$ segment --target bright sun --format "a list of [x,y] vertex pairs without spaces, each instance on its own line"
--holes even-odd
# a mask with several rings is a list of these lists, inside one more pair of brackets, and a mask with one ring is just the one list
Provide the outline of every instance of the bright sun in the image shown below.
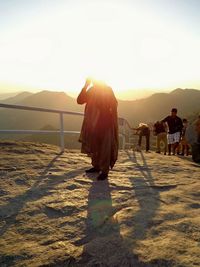
[[87,0],[78,4],[68,1],[60,2],[57,6],[49,7],[36,16],[25,17],[26,23],[22,19],[9,30],[2,32],[2,37],[0,53],[0,81],[9,81],[34,87],[66,90],[69,93],[76,95],[84,83],[85,77],[92,76],[104,80],[114,88],[115,92],[122,95],[125,89],[164,88],[171,88],[182,85],[186,81],[194,81],[199,79],[199,69],[200,55],[199,51],[200,43],[199,39],[192,39],[189,34],[168,21],[162,20],[159,14],[152,14],[143,3],[128,1],[91,1]]

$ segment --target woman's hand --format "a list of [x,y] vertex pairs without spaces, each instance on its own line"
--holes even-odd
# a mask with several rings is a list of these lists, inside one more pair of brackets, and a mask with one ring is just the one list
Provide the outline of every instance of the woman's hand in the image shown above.
[[85,83],[84,88],[86,88],[87,90],[87,88],[91,83],[91,79],[89,78],[87,78]]

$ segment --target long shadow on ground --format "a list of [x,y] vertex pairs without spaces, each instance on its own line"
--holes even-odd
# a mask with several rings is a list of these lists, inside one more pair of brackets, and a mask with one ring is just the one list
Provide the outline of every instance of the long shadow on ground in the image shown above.
[[[160,197],[159,190],[153,189],[156,188],[154,182],[154,178],[151,173],[151,171],[142,152],[138,153],[126,151],[129,158],[133,163],[133,176],[129,178],[133,186],[134,191],[139,205],[139,209],[134,216],[134,229],[133,238],[137,240],[144,240],[146,236],[148,228],[152,226],[154,218],[158,209],[160,205]],[[136,177],[134,174],[134,171],[137,171]]]
[[93,181],[92,185],[89,191],[88,200],[88,206],[86,224],[86,229],[83,238],[76,243],[77,246],[83,245],[83,252],[80,259],[77,264],[72,266],[93,266],[100,267],[121,266],[125,267],[132,266],[142,267],[153,266],[145,263],[139,260],[137,255],[134,255],[130,248],[128,243],[123,238],[120,233],[120,228],[118,222],[113,218],[113,214],[116,212],[112,204],[111,192],[108,180],[104,181]]
[[84,168],[75,171],[71,171],[67,173],[67,176],[56,177],[57,178],[52,177],[45,181],[44,180],[53,166],[54,166],[55,162],[60,158],[61,154],[59,154],[53,158],[40,174],[37,179],[35,183],[31,186],[32,187],[22,194],[18,195],[10,200],[9,203],[3,206],[0,206],[0,219],[5,221],[6,222],[2,227],[0,230],[0,235],[3,235],[10,227],[16,223],[16,218],[17,216],[26,204],[26,203],[30,201],[34,201],[39,199],[50,194],[49,191],[53,188],[54,188],[56,184],[62,182],[68,177],[71,179],[81,173]]

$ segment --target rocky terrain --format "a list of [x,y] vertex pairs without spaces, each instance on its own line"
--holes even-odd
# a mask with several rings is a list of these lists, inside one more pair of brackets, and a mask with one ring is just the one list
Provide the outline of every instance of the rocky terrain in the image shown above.
[[43,266],[57,267],[67,266],[102,267],[106,266],[117,267],[150,267],[154,266],[163,267],[196,267],[200,265],[200,166],[191,161],[191,157],[165,156],[161,154],[137,152],[130,150],[119,152],[119,158],[114,168],[110,173],[108,181],[96,181],[97,174],[86,175],[85,171],[90,165],[90,159],[76,150],[66,150],[63,154],[59,154],[59,148],[55,146],[35,143],[5,141],[0,143],[0,266],[26,266],[30,267]]

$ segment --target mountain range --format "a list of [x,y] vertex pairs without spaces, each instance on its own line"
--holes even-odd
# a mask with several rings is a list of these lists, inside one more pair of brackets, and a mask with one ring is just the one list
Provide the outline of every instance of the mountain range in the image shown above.
[[[156,93],[146,98],[130,101],[118,100],[118,112],[119,116],[125,118],[132,127],[136,127],[139,122],[152,123],[165,117],[170,114],[171,108],[176,107],[178,110],[178,116],[187,118],[192,122],[200,113],[200,90],[192,89],[176,89],[169,93]],[[4,129],[43,130],[56,130],[60,128],[60,119],[58,114],[52,113],[41,112],[12,109],[0,108],[0,129]],[[79,112],[84,112],[84,105],[78,105],[75,98],[73,98],[63,92],[42,91],[37,93],[23,92],[0,101],[0,103],[9,104],[56,109]],[[54,144],[59,145],[59,134],[35,134],[34,135],[26,134],[0,134],[0,139],[10,139],[30,141]],[[71,131],[80,131],[83,118],[82,116],[66,115],[64,117],[64,129]],[[80,145],[77,134],[65,134],[65,144],[67,148],[79,149]]]
[[178,114],[181,118],[186,117],[186,118],[193,113],[197,113],[200,112],[200,90],[192,89],[182,89],[178,88],[169,93],[156,93],[146,98],[133,101],[119,101],[119,109],[118,109],[120,116],[125,117],[130,123],[134,125],[140,122],[153,122],[156,120],[160,120],[169,115],[172,108],[175,107],[178,109]]
[[[137,126],[139,122],[152,123],[165,117],[170,114],[171,108],[176,107],[178,110],[178,117],[195,118],[200,112],[200,90],[194,89],[182,89],[178,88],[169,93],[156,93],[146,98],[130,101],[118,100],[118,115],[128,120],[129,124],[133,127]],[[62,110],[80,112],[84,112],[84,105],[78,105],[75,98],[73,98],[63,92],[42,91],[37,93],[23,92],[0,101],[2,103],[6,103],[11,104],[54,109],[58,109]],[[58,114],[10,109],[0,108],[0,129],[43,129],[46,127],[52,127],[52,129],[59,129],[59,118]],[[77,131],[80,130],[83,117],[78,116],[66,115],[64,119],[65,130],[73,130]],[[1,135],[1,137],[7,137],[9,136]]]
[[[0,93],[0,101],[2,101],[2,100],[16,96],[16,95],[20,93],[18,92],[13,93],[15,92],[11,93]],[[0,90],[1,92],[1,87]]]

